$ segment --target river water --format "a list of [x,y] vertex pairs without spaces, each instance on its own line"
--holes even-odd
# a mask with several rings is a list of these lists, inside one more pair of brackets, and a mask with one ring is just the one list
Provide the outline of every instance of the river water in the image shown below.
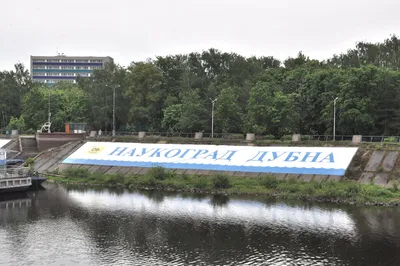
[[301,202],[277,201],[265,198],[210,196],[185,194],[98,189],[86,189],[47,184],[47,190],[0,198],[0,265],[274,265],[400,265],[400,213],[398,208],[361,207],[342,205],[316,204]]

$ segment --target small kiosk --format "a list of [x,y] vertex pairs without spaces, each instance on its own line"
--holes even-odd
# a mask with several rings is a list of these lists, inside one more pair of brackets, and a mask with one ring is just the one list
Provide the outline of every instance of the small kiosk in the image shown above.
[[70,123],[65,123],[65,133],[70,134],[79,134],[86,133],[87,131],[87,123],[74,123],[68,122]]

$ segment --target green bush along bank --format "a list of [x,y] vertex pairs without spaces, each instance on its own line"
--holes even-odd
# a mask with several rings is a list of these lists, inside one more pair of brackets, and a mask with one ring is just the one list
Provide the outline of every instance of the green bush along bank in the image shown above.
[[270,175],[266,175],[252,178],[229,176],[218,174],[210,176],[200,175],[196,175],[178,174],[161,167],[150,168],[147,174],[141,175],[127,175],[117,174],[109,175],[98,173],[91,173],[86,169],[69,168],[60,175],[54,175],[49,177],[50,180],[63,183],[70,183],[86,185],[99,185],[107,187],[112,187],[119,186],[131,189],[151,189],[171,191],[188,191],[197,193],[232,194],[251,194],[264,195],[288,199],[296,199],[357,204],[378,205],[396,205],[400,204],[400,192],[397,186],[389,189],[377,186],[373,184],[361,184],[351,180],[345,180],[337,182],[331,181],[327,181],[321,182],[317,181],[305,182],[294,179],[284,180],[280,180]]

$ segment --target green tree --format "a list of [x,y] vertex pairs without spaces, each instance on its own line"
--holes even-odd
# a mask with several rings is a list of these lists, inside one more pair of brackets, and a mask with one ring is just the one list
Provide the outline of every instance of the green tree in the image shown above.
[[18,118],[12,116],[10,119],[10,121],[7,127],[8,130],[19,130],[17,131],[22,132],[24,131],[26,127],[24,119],[22,116]]
[[34,132],[40,128],[48,120],[49,102],[50,104],[51,121],[52,123],[51,130],[53,131],[64,132],[66,122],[87,122],[86,114],[85,93],[79,88],[67,83],[60,83],[53,87],[38,87],[33,89],[28,93],[25,96],[22,103],[23,109],[21,119],[25,122],[25,126],[29,131]]
[[215,128],[219,131],[226,133],[241,133],[244,129],[243,125],[244,121],[244,114],[238,103],[239,103],[239,98],[236,93],[237,89],[230,87],[222,89],[218,99],[215,109]]
[[162,86],[163,82],[163,76],[159,69],[151,62],[140,62],[129,67],[129,72],[127,75],[127,82],[129,86],[127,93],[127,97],[130,99],[129,122],[133,124],[138,130],[157,131],[161,130],[161,125],[163,113],[164,101],[166,96],[166,92]]
[[204,101],[201,100],[199,93],[200,89],[196,89],[191,91],[185,92],[182,97],[182,105],[181,107],[182,111],[182,115],[179,120],[178,126],[182,131],[187,132],[192,132],[203,131],[207,128],[207,122],[210,121],[211,115],[207,111],[205,107]]
[[271,134],[276,136],[280,136],[293,133],[297,131],[295,127],[298,117],[294,111],[294,103],[292,95],[286,95],[279,90],[277,84],[260,82],[250,91],[250,97],[248,109],[248,118],[249,122],[248,129],[258,134]]
[[78,78],[78,85],[85,93],[85,100],[87,108],[87,112],[86,116],[88,120],[87,122],[95,129],[110,130],[112,129],[113,111],[113,94],[114,88],[116,88],[115,99],[116,128],[118,129],[127,125],[129,116],[129,100],[127,96],[128,85],[126,81],[127,70],[118,65],[112,64],[107,64],[104,69],[94,71],[93,77],[85,78]]
[[181,130],[180,125],[179,123],[182,118],[182,104],[176,104],[168,106],[164,110],[164,114],[162,124],[163,128],[167,130],[168,131],[174,132],[179,131]]
[[14,70],[0,72],[0,124],[3,128],[7,126],[9,122],[10,117],[19,117],[21,113],[21,101],[24,96],[33,86],[29,73],[25,68],[23,64],[17,64],[14,66]]

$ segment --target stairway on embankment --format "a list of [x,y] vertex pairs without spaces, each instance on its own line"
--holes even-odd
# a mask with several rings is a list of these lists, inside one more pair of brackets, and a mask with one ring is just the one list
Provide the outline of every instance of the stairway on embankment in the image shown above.
[[[359,148],[344,176],[327,175],[297,174],[273,174],[278,179],[298,179],[304,181],[338,181],[344,179],[356,180],[363,184],[372,182],[377,185],[388,187],[392,187],[396,183],[400,183],[400,148],[396,147],[359,147]],[[43,174],[59,173],[64,171],[68,168],[83,168],[87,169],[91,172],[97,172],[107,174],[146,174],[149,168],[133,167],[105,166],[93,165],[63,164],[62,161],[82,146],[86,141],[74,141],[66,144],[60,147],[54,148],[40,153],[35,159],[35,170]],[[215,174],[217,171],[174,169],[176,173],[207,175]],[[248,177],[257,177],[266,173],[242,172],[218,172],[223,174],[230,175]]]
[[20,153],[16,156],[16,158],[25,159],[25,160],[29,158],[37,156],[39,153],[39,151],[37,145],[36,137],[34,136],[20,136],[18,139]]

